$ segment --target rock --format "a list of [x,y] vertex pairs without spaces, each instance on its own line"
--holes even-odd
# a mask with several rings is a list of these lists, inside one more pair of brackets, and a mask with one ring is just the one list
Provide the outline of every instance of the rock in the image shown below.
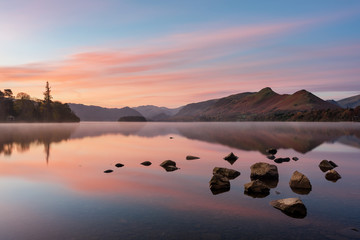
[[277,149],[273,148],[270,148],[266,149],[266,151],[268,154],[275,155],[277,153]]
[[259,181],[258,179],[245,184],[244,185],[244,194],[251,196],[255,198],[262,198],[268,196],[270,193],[270,188],[260,180]]
[[114,165],[118,168],[119,168],[124,166],[124,164],[118,163]]
[[152,163],[149,161],[145,161],[141,163],[141,165],[148,166],[150,166]]
[[186,160],[191,160],[200,159],[200,158],[196,156],[188,155],[187,157],[186,155]]
[[105,170],[104,173],[112,173],[114,171],[112,170],[108,169],[110,170]]
[[331,165],[335,168],[339,166],[338,165],[332,161],[328,161],[330,164]]
[[309,179],[303,174],[297,171],[295,171],[292,176],[290,180],[289,184],[292,190],[296,193],[303,194],[307,194],[311,191],[312,187]]
[[275,191],[275,192],[277,195],[282,194],[278,191]]
[[278,179],[279,176],[277,166],[262,162],[259,162],[254,164],[250,167],[251,171],[251,175],[250,176],[251,180],[255,180],[258,179],[262,180],[267,179]]
[[232,152],[229,154],[225,157],[224,156],[224,160],[228,161],[231,165],[235,163],[234,162],[239,158],[237,156],[232,153],[234,152]]
[[340,174],[336,171],[332,169],[333,170],[329,170],[325,175],[325,178],[330,181],[335,182],[341,178]]
[[180,169],[176,167],[176,163],[174,161],[170,160],[166,160],[159,165],[162,167],[168,172],[174,171]]
[[277,158],[273,161],[277,163],[288,162],[290,161],[290,158],[288,157],[284,158]]
[[279,209],[284,213],[289,216],[295,218],[302,218],[306,217],[307,213],[307,210],[305,206],[302,201],[298,198],[286,198],[288,199],[283,199],[271,201],[270,204],[272,206],[275,208]]
[[268,155],[267,158],[271,160],[274,160],[275,158],[275,156],[273,155]]
[[213,170],[213,175],[221,175],[231,180],[234,179],[240,175],[240,172],[237,171],[232,169],[217,167],[216,166]]
[[169,137],[169,139],[173,139],[173,137]]
[[221,193],[226,192],[230,190],[230,183],[228,178],[222,175],[218,174],[214,174],[210,181],[209,180],[209,185],[210,189],[214,196],[215,195]]
[[300,159],[297,157],[293,157],[292,160],[297,161]]
[[322,160],[319,165],[319,167],[321,170],[321,171],[325,172],[334,168],[334,166],[327,160]]

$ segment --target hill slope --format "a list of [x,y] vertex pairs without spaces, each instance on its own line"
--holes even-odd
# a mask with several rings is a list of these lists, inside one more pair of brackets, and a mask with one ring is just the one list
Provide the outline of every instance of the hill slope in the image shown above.
[[301,90],[291,95],[285,94],[281,95],[275,92],[270,88],[264,88],[258,92],[252,93],[247,92],[233,95],[220,99],[186,105],[181,111],[172,118],[174,120],[182,120],[197,121],[201,120],[208,121],[228,121],[251,120],[284,120],[279,117],[284,114],[308,111],[325,110],[329,109],[331,110],[340,109],[340,107],[325,101],[305,90]]
[[142,116],[139,112],[133,109],[128,107],[120,108],[104,108],[96,106],[91,106],[80,104],[76,104],[70,103],[68,104],[73,112],[79,117],[81,121],[118,121],[119,118],[127,116]]
[[154,121],[158,121],[165,120],[171,117],[177,113],[178,113],[181,108],[182,107],[178,108],[172,109],[164,107],[159,107],[152,105],[147,105],[143,106],[140,106],[132,108],[134,109],[143,115],[146,119]]
[[337,102],[341,107],[346,108],[355,108],[359,106],[360,106],[360,95],[355,95],[357,96],[354,96],[337,101]]

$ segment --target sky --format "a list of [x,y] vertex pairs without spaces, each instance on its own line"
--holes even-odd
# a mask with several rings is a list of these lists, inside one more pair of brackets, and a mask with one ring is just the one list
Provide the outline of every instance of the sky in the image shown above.
[[150,105],[177,107],[193,102],[223,97],[240,92],[255,92],[267,86],[281,94],[291,94],[303,88],[324,99],[339,99],[360,94],[360,1],[354,0],[335,1],[329,0],[305,1],[242,1],[184,0],[180,1],[158,0],[151,1],[133,0],[126,1],[118,0],[0,0],[0,90],[11,88],[14,93],[25,92],[36,98],[43,98],[46,81],[50,83],[54,100],[107,107],[116,107]]

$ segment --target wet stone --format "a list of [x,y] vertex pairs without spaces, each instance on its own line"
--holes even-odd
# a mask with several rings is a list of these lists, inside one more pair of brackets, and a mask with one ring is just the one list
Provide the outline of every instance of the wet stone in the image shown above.
[[273,148],[268,148],[267,150],[266,148],[266,153],[267,153],[271,155],[275,155],[277,153],[277,149]]
[[221,175],[229,179],[230,180],[234,179],[240,175],[240,172],[237,171],[233,169],[223,168],[219,167],[215,167],[213,170],[213,175]]
[[141,165],[148,166],[150,166],[152,163],[149,161],[145,161],[141,163]]
[[305,206],[302,201],[298,198],[287,198],[285,199],[275,200],[270,202],[270,205],[280,210],[285,214],[291,217],[296,218],[302,218],[306,217],[307,213],[307,210]]
[[321,170],[321,171],[325,172],[329,170],[331,170],[335,167],[327,160],[322,160],[319,165],[319,167]]
[[297,171],[295,171],[292,176],[289,183],[290,187],[293,191],[294,192],[300,194],[307,194],[311,191],[312,187],[309,179],[303,174]]
[[270,193],[270,188],[264,183],[260,180],[259,181],[258,179],[245,184],[244,185],[244,194],[248,195],[255,198],[263,198],[269,195]]
[[124,164],[118,163],[114,165],[116,166],[115,167],[119,168],[124,166]]
[[330,181],[335,182],[340,179],[341,179],[341,176],[340,175],[336,170],[332,169],[333,170],[329,170],[327,173],[326,171],[325,178]]
[[114,171],[110,169],[109,170],[105,170],[104,173],[112,173]]
[[188,155],[187,157],[186,155],[186,160],[193,160],[200,159],[200,158],[196,156]]

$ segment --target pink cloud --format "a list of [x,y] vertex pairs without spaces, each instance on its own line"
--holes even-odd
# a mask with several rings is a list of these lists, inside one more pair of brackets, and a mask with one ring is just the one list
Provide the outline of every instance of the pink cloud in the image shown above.
[[[73,102],[114,107],[127,105],[132,106],[147,104],[164,105],[175,107],[186,103],[224,96],[223,93],[234,93],[246,91],[256,91],[266,86],[285,91],[299,87],[319,90],[318,82],[337,85],[340,77],[346,76],[350,83],[355,81],[360,70],[351,66],[347,68],[339,67],[328,68],[332,64],[325,61],[333,58],[358,56],[359,45],[320,47],[316,49],[287,48],[286,47],[249,54],[241,54],[246,51],[256,50],[269,44],[280,36],[297,32],[307,28],[312,20],[275,24],[241,26],[222,29],[214,29],[178,34],[173,34],[154,40],[152,44],[123,49],[111,50],[104,50],[76,53],[61,61],[48,62],[9,67],[0,67],[0,82],[8,88],[12,88],[16,92],[25,91],[32,95],[40,97],[43,89],[39,89],[39,85],[49,81],[53,87],[54,98],[66,102]],[[310,64],[306,63],[315,59],[324,59],[324,63]],[[20,88],[21,84],[37,83],[36,87]],[[228,57],[237,52],[237,57]]]

